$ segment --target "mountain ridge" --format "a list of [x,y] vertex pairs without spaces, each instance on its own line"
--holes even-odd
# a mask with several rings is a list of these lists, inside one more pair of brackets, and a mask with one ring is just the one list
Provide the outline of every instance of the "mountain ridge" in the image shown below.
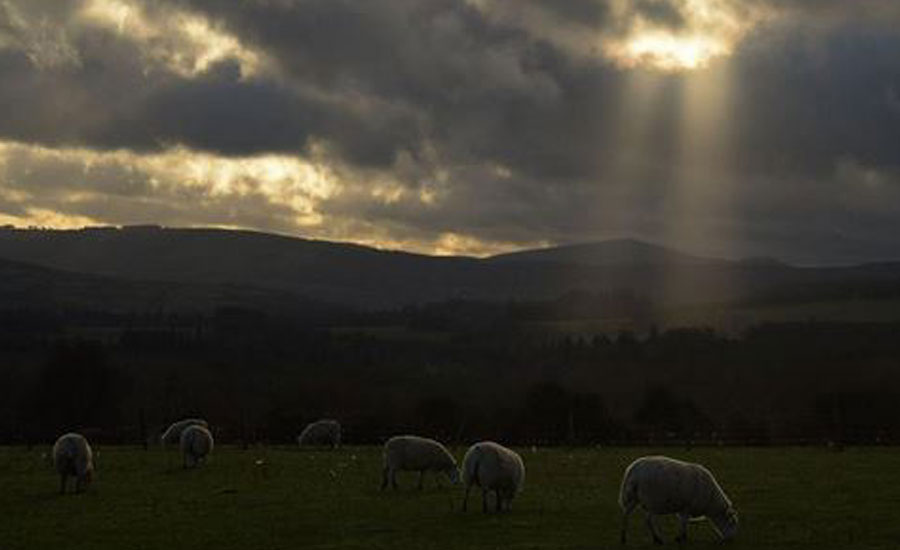
[[747,300],[785,286],[799,288],[850,283],[860,285],[873,280],[883,285],[900,278],[900,264],[885,263],[837,268],[800,268],[773,261],[738,261],[699,257],[630,238],[521,251],[484,258],[461,256],[435,256],[250,231],[203,228],[164,228],[153,225],[121,228],[92,228],[73,230],[0,229],[0,258],[69,272],[111,277],[129,281],[149,281],[187,285],[233,285],[296,298],[368,309],[386,309],[457,299],[498,301],[554,299],[571,291],[598,293],[626,290],[657,304],[727,302]]
[[496,255],[486,258],[491,261],[537,261],[559,263],[576,263],[601,266],[627,265],[688,264],[722,264],[733,263],[729,260],[693,255],[664,246],[632,238],[619,238],[599,241],[581,242],[536,249],[529,249]]

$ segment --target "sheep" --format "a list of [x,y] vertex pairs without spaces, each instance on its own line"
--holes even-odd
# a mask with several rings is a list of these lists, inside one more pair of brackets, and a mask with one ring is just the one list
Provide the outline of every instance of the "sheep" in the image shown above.
[[298,446],[323,445],[329,445],[333,448],[339,447],[341,442],[341,426],[338,421],[330,419],[323,419],[311,423],[306,426],[297,438]]
[[205,461],[206,456],[212,451],[214,446],[213,437],[208,429],[200,425],[190,425],[182,431],[180,441],[180,446],[183,457],[183,467],[185,468],[197,466],[201,460]]
[[692,519],[709,518],[722,541],[735,537],[738,525],[738,516],[730,501],[710,471],[701,465],[677,460],[662,456],[651,456],[637,459],[629,465],[624,474],[620,490],[619,503],[623,511],[621,531],[621,542],[625,545],[628,517],[637,505],[641,505],[647,513],[647,525],[656,544],[663,544],[655,524],[655,515],[678,514],[681,529],[676,541],[687,542],[687,524]]
[[61,477],[59,494],[65,494],[68,476],[72,476],[76,478],[75,493],[81,493],[93,480],[94,475],[93,452],[88,442],[82,435],[75,433],[66,433],[57,439],[52,450],[52,457],[55,468]]
[[425,471],[440,472],[445,473],[453,484],[459,483],[459,472],[455,458],[442,444],[435,440],[411,435],[402,435],[390,438],[385,444],[383,453],[384,461],[381,490],[385,489],[389,482],[393,488],[397,489],[396,475],[398,471],[419,471],[418,489],[422,490]]
[[502,511],[505,502],[507,511],[511,508],[511,502],[515,495],[522,490],[525,476],[525,469],[524,464],[520,456],[512,450],[490,441],[484,441],[472,445],[465,454],[463,461],[463,479],[466,489],[462,509],[466,512],[469,493],[472,486],[477,484],[482,490],[482,503],[483,512],[488,513],[488,491],[494,491],[496,498],[496,512]]
[[179,444],[182,433],[187,427],[194,425],[201,426],[208,429],[209,427],[207,421],[201,418],[186,418],[171,424],[160,437],[162,446]]

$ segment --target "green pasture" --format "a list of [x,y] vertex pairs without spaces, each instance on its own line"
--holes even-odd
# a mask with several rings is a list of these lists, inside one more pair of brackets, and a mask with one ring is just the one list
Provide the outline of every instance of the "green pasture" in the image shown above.
[[[334,452],[275,447],[250,449],[217,448],[205,466],[193,471],[182,470],[178,453],[122,447],[95,446],[97,478],[86,494],[59,496],[58,480],[47,461],[48,448],[0,448],[0,550],[63,549],[216,549],[384,548],[509,549],[619,549],[618,485],[625,466],[637,456],[660,453],[705,464],[714,472],[739,511],[742,526],[730,549],[895,549],[900,547],[900,450],[891,448],[850,449],[840,452],[812,448],[604,449],[521,448],[527,471],[525,487],[508,513],[482,515],[479,495],[473,494],[468,513],[461,512],[462,488],[428,479],[424,491],[415,490],[416,474],[400,475],[401,490],[380,492],[381,450],[375,447],[348,447]],[[691,525],[689,548],[712,548],[720,546],[706,522]],[[631,548],[653,548],[641,514],[633,515],[629,532]],[[677,528],[673,519],[663,522],[670,547]]]

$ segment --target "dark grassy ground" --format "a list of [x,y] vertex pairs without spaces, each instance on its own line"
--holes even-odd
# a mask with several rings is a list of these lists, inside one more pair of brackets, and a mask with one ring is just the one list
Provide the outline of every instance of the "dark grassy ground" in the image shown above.
[[[134,549],[451,548],[501,548],[598,549],[619,547],[617,490],[623,468],[634,458],[661,450],[621,448],[597,450],[522,449],[527,471],[526,485],[509,514],[482,515],[479,498],[471,499],[469,513],[460,512],[461,487],[437,489],[430,479],[422,493],[415,490],[415,473],[400,478],[401,491],[380,493],[380,450],[374,447],[346,448],[336,452],[313,452],[282,448],[244,450],[218,448],[205,467],[194,471],[182,471],[177,453],[100,446],[97,461],[98,479],[86,494],[58,496],[57,479],[39,449],[0,448],[0,550],[41,549]],[[840,454],[822,449],[728,449],[666,450],[672,456],[706,463],[715,473],[739,510],[742,528],[729,548],[892,549],[900,548],[900,449],[850,449]],[[713,530],[705,523],[692,524],[690,548],[716,548]],[[629,548],[652,548],[641,513],[632,517]],[[675,520],[664,522],[668,541],[676,534]]]

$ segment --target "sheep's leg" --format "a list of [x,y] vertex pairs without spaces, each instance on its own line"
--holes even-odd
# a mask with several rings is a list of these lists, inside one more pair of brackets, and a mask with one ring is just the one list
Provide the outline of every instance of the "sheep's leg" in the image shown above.
[[61,474],[60,477],[60,495],[65,494],[66,490],[66,486],[67,478],[66,474]]
[[471,484],[468,484],[466,487],[464,499],[462,509],[463,512],[467,511],[467,503],[469,496],[469,495],[471,488]]
[[620,534],[620,540],[621,544],[626,544],[626,537],[628,522],[630,515],[636,507],[637,501],[625,502],[623,510],[622,522]]
[[420,470],[419,474],[418,483],[417,489],[420,491],[423,490],[423,483],[425,470]]
[[80,494],[83,491],[84,487],[83,481],[81,477],[82,476],[76,476],[75,486],[75,490],[76,494]]
[[687,530],[689,519],[688,514],[679,514],[680,526],[681,530],[679,535],[675,540],[680,543],[685,543],[688,539]]
[[495,508],[496,512],[501,512],[502,510],[502,499],[501,494],[499,489],[495,489],[495,495],[496,499]]
[[483,488],[482,491],[482,495],[483,513],[488,513],[488,490]]
[[392,489],[397,490],[398,488],[396,477],[397,470],[392,468],[390,472],[390,477],[391,481]]
[[647,526],[650,531],[652,535],[654,544],[659,545],[663,544],[663,541],[658,532],[655,521],[655,516],[648,512],[646,519]]

